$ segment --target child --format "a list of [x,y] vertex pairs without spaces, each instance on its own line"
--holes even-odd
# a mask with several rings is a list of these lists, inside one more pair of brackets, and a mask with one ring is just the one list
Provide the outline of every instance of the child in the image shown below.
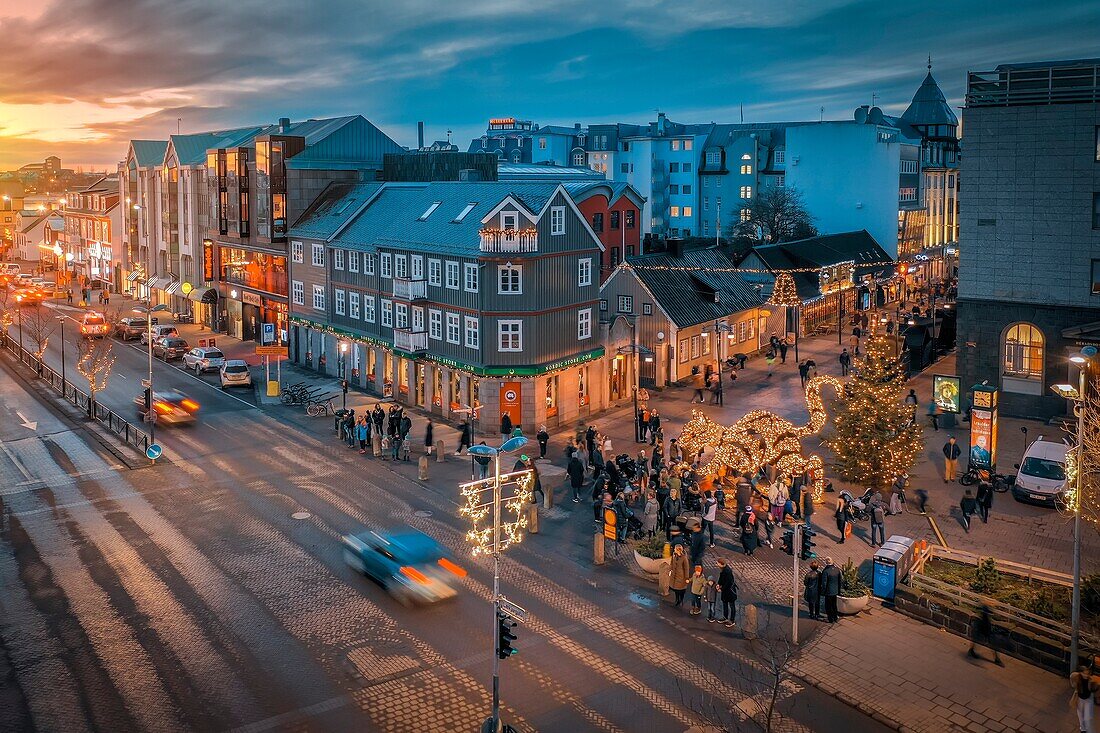
[[356,429],[356,436],[359,443],[359,454],[365,454],[366,452],[367,439],[369,434],[365,417],[360,419]]
[[691,615],[699,615],[701,612],[701,604],[706,588],[707,578],[703,575],[701,565],[696,565],[690,580],[690,589],[692,596],[692,604]]
[[718,597],[718,588],[715,578],[712,576],[707,578],[705,592],[705,598],[708,604],[708,622],[713,623],[716,621],[716,617],[715,610]]

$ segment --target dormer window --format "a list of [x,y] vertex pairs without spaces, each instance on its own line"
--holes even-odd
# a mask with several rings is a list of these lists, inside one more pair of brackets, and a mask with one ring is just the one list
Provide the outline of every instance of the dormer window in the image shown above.
[[[518,212],[501,212],[501,229],[506,232],[515,232],[518,228]],[[515,234],[507,234],[506,236],[509,240],[514,239]]]
[[424,213],[419,217],[418,221],[423,221],[427,220],[434,211],[440,206],[442,202],[437,201],[432,203]]

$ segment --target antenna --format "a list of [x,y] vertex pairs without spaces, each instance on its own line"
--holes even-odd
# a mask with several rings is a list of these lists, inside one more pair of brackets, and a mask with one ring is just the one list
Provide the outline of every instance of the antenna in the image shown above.
[[932,63],[931,56],[929,53],[928,57],[927,66],[928,71],[930,72],[932,68]]
[[743,125],[744,121],[744,108],[743,101],[740,105],[740,121]]
[[819,122],[823,122],[824,109],[824,105],[819,108]]
[[180,135],[180,133],[182,118],[177,118],[177,135]]
[[871,105],[872,107],[876,106],[878,96],[876,92],[873,92],[872,95]]

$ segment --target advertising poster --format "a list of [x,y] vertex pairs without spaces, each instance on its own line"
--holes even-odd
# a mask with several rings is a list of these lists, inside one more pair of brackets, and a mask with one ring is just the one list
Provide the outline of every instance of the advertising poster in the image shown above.
[[936,403],[944,413],[959,414],[961,410],[961,381],[960,377],[941,375],[933,375],[933,393]]
[[511,420],[513,426],[520,426],[522,422],[522,405],[521,401],[522,389],[522,383],[510,381],[508,382],[502,382],[500,386],[500,410],[501,414],[507,413]]
[[971,422],[969,456],[969,467],[974,469],[987,470],[992,470],[995,463],[996,439],[996,412],[982,409],[974,409],[971,414]]

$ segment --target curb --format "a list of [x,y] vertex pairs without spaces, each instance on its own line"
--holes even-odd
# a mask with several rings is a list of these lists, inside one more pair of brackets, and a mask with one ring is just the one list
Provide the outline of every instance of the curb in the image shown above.
[[791,671],[791,676],[810,686],[823,692],[835,698],[846,705],[861,712],[890,729],[899,733],[910,733],[912,729],[884,715],[878,710],[865,705],[863,701],[852,697],[826,683],[818,681],[802,673],[795,671]]

